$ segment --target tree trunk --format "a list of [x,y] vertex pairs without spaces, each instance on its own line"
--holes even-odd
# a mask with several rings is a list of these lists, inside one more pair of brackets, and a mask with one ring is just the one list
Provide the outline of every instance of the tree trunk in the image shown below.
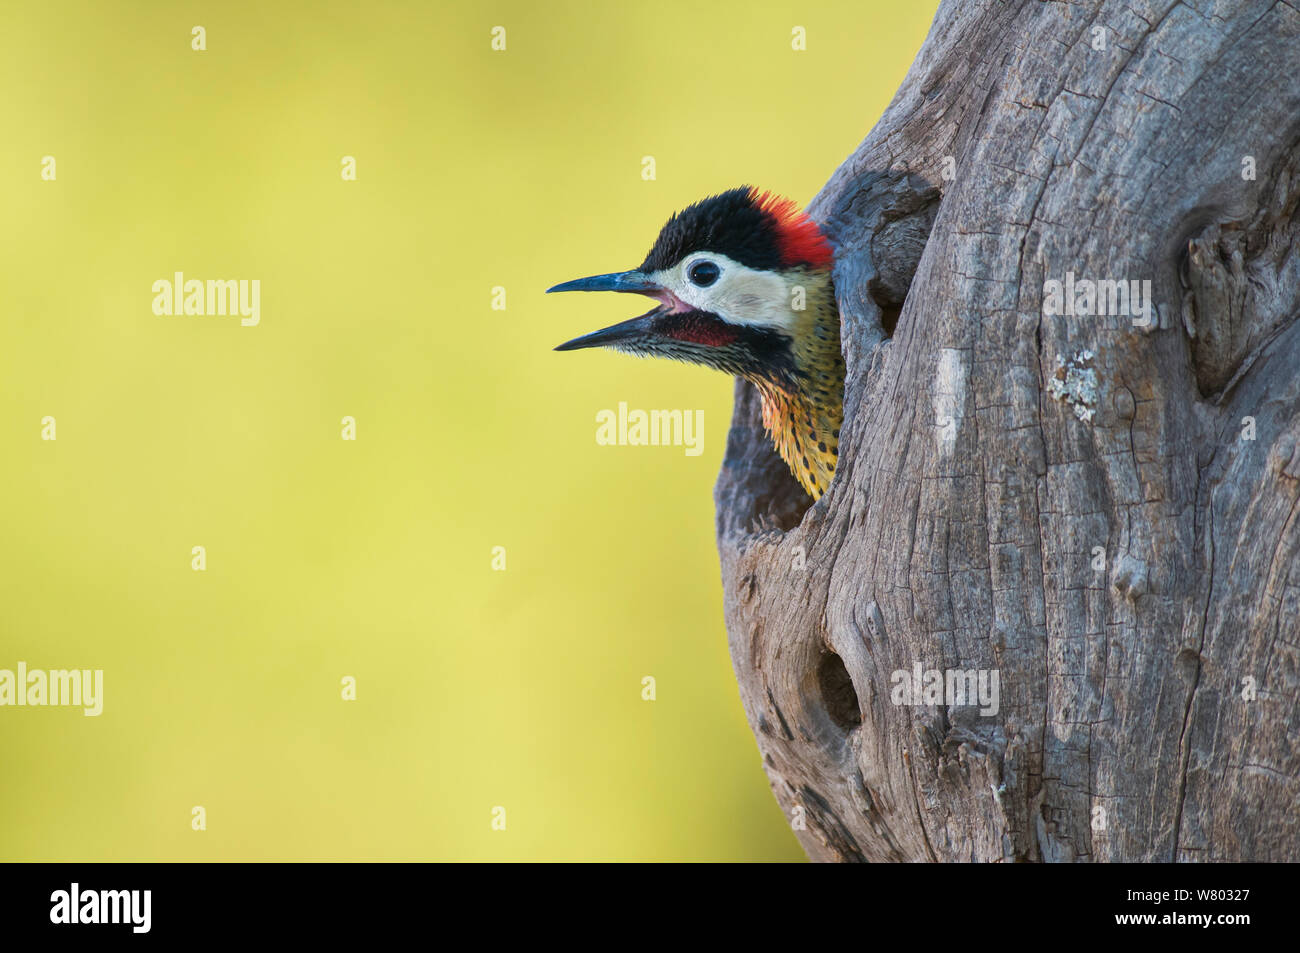
[[[756,393],[742,382],[716,498],[729,644],[745,708],[775,794],[814,861],[1300,861],[1300,216],[1300,7],[1270,0],[1135,0],[1131,3],[945,0],[918,58],[884,117],[809,207],[833,240],[848,378],[839,470],[826,497],[811,507],[763,435]],[[972,671],[1000,689],[997,705],[908,693],[931,672]],[[1090,309],[1087,282],[1150,283],[1150,314],[1106,284]]]

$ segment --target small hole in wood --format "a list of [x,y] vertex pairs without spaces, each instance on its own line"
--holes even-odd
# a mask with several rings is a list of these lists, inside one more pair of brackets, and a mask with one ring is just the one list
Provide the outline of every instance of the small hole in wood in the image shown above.
[[817,680],[824,708],[834,724],[846,733],[861,725],[862,720],[858,697],[843,661],[836,653],[828,652],[820,658],[817,670]]

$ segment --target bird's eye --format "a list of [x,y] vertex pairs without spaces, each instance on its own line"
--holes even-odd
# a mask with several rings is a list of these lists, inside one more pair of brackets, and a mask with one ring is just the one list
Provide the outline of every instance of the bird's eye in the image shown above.
[[693,284],[700,287],[708,287],[716,282],[720,274],[720,270],[717,264],[708,260],[700,260],[691,265],[688,271],[688,277]]

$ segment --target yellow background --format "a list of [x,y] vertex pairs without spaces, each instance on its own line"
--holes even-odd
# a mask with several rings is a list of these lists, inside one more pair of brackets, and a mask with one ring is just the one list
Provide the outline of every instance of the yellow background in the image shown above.
[[[795,860],[803,857],[769,790],[739,702],[726,646],[710,499],[730,416],[731,380],[708,371],[603,352],[552,353],[554,344],[645,310],[626,296],[543,296],[553,282],[638,265],[670,211],[710,193],[749,182],[807,202],[880,115],[923,39],[936,3],[6,3],[0,18],[0,668],[103,668],[104,715],[90,719],[74,708],[0,708],[0,858],[7,860],[582,859]],[[704,409],[704,455],[688,458],[680,447],[597,447],[594,414],[621,401],[635,408]],[[261,326],[242,328],[237,317],[155,317],[151,284],[180,270],[193,279],[261,279]],[[342,676],[357,677],[358,701],[340,700]],[[642,676],[656,676],[658,701],[641,701]],[[492,26],[507,27],[507,51],[490,50]],[[807,52],[791,51],[793,25],[807,27]],[[342,156],[356,156],[358,181],[341,180]],[[207,831],[191,831],[191,806],[206,807]],[[342,416],[357,418],[357,442],[340,439]],[[43,416],[57,418],[57,442],[40,440]],[[42,156],[56,157],[57,181],[40,180]],[[207,547],[207,571],[191,570],[192,546]],[[507,571],[490,570],[494,545],[507,547]],[[193,25],[206,27],[206,52],[190,49]],[[507,830],[490,829],[494,805],[507,807]],[[657,181],[642,181],[642,156],[656,157]],[[507,310],[490,309],[492,287],[505,286]]]

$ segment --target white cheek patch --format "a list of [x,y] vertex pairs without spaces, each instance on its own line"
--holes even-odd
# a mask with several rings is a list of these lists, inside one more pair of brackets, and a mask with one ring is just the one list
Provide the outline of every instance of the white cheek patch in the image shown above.
[[[716,314],[728,323],[785,330],[792,329],[795,316],[792,308],[793,294],[791,285],[778,273],[751,269],[719,254],[703,253],[688,257],[680,266],[656,273],[653,277],[670,289],[677,298],[694,308]],[[702,288],[690,282],[686,275],[691,264],[703,259],[715,262],[722,270],[718,280],[711,286]]]

